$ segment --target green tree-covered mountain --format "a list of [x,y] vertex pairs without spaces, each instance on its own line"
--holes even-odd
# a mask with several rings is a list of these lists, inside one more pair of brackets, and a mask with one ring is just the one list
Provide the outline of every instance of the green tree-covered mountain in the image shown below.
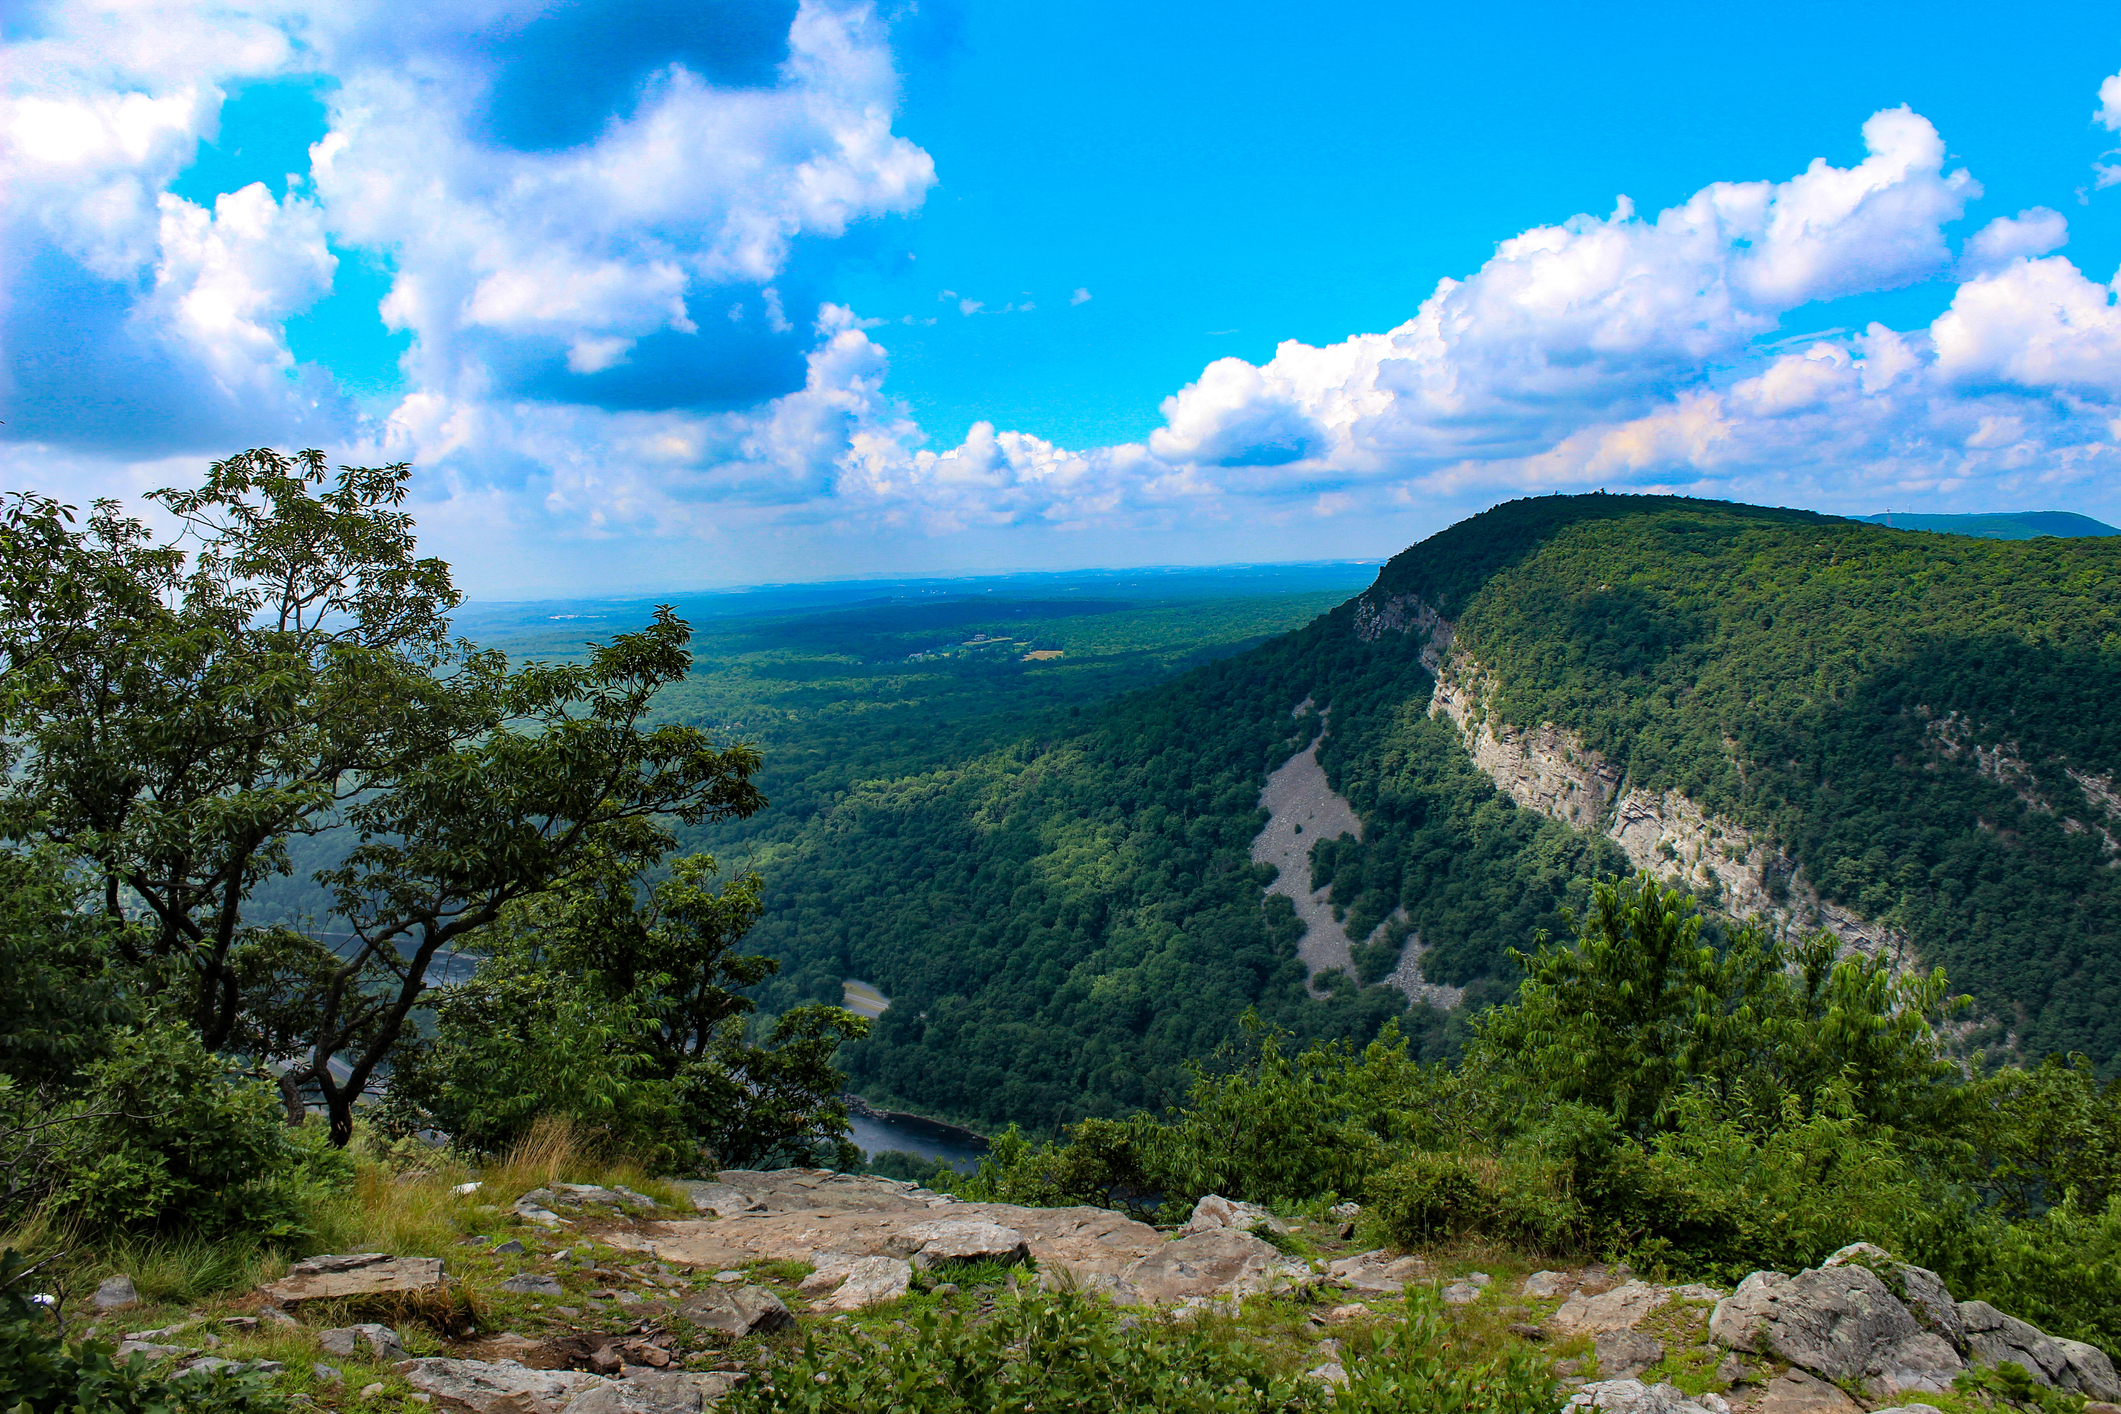
[[[1600,495],[1516,501],[1450,528],[1394,558],[1366,593],[1257,649],[1040,726],[1022,739],[899,774],[851,781],[796,820],[698,841],[745,848],[766,876],[765,916],[752,940],[787,964],[763,998],[767,1010],[836,997],[845,976],[875,982],[895,1003],[847,1060],[864,1093],[976,1121],[1038,1126],[1169,1102],[1184,1088],[1186,1062],[1214,1052],[1247,1006],[1300,1036],[1366,1036],[1397,1014],[1431,1054],[1454,1046],[1464,1015],[1408,1006],[1403,992],[1331,974],[1316,995],[1295,952],[1301,926],[1250,858],[1262,782],[1320,730],[1320,708],[1331,711],[1318,759],[1364,820],[1363,838],[1321,842],[1312,862],[1354,938],[1419,939],[1425,976],[1465,987],[1467,1008],[1507,995],[1517,976],[1507,954],[1581,904],[1589,877],[1631,867],[1614,812],[1646,798],[1699,817],[1721,873],[1674,853],[1666,871],[1735,906],[1765,898],[1799,926],[1839,918],[1949,971],[1996,1025],[1975,1041],[2084,1051],[2109,1070],[2121,1054],[2121,885],[2107,808],[2121,756],[2121,540],[1988,540],[1903,531],[1805,513],[1681,499]],[[1604,772],[1601,798],[1575,812],[1522,808],[1473,757],[1460,722],[1430,711],[1438,672],[1468,701],[1467,729],[1524,746],[1539,729]],[[1357,955],[1364,977],[1388,973],[1393,958]]]

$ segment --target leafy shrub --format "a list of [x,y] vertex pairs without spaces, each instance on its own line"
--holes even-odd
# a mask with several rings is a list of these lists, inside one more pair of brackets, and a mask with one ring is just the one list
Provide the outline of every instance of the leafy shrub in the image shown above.
[[915,1311],[900,1328],[812,1331],[800,1355],[740,1387],[727,1401],[734,1414],[865,1414],[916,1410],[933,1414],[1009,1409],[1029,1414],[1094,1411],[1122,1414],[1232,1414],[1245,1410],[1410,1414],[1524,1414],[1551,1409],[1550,1378],[1537,1362],[1520,1358],[1486,1362],[1446,1356],[1450,1328],[1431,1302],[1415,1299],[1405,1324],[1382,1334],[1372,1354],[1351,1367],[1349,1385],[1338,1389],[1283,1368],[1260,1342],[1215,1320],[1187,1322],[1126,1316],[1101,1300],[1071,1290],[1003,1300],[988,1321],[975,1324],[960,1315]]
[[276,1090],[202,1047],[194,1032],[180,1024],[154,1021],[108,1033],[106,1054],[83,1068],[81,1085],[56,1112],[30,1113],[37,1098],[14,1095],[10,1115],[0,1116],[0,1140],[35,1173],[12,1197],[17,1215],[36,1204],[94,1234],[166,1230],[212,1237],[291,1238],[307,1232],[307,1208],[315,1190],[340,1185],[350,1177],[350,1160],[330,1149],[319,1127],[288,1128]]
[[1466,1234],[1482,1224],[1490,1209],[1489,1199],[1464,1159],[1455,1154],[1416,1152],[1371,1180],[1367,1195],[1393,1241],[1403,1245],[1415,1245]]
[[146,1358],[136,1354],[123,1364],[116,1362],[112,1346],[96,1341],[66,1343],[55,1317],[27,1299],[24,1266],[12,1248],[0,1255],[0,1408],[11,1414],[253,1414],[282,1414],[287,1403],[258,1376],[237,1373],[228,1368],[164,1379],[149,1374]]
[[1792,1271],[1811,1266],[1851,1241],[1866,1240],[1899,1252],[1926,1251],[1937,1228],[1937,1188],[1914,1167],[1891,1130],[1862,1121],[1847,1090],[1830,1089],[1815,1110],[1790,1095],[1773,1118],[1721,1116],[1698,1094],[1682,1102],[1678,1127],[1658,1137],[1640,1176],[1648,1234],[1635,1249],[1643,1256],[1731,1282],[1760,1269]]
[[961,1196],[976,1201],[1017,1203],[1028,1206],[1065,1206],[1085,1203],[1130,1211],[1141,1217],[1153,1216],[1168,1178],[1162,1160],[1170,1146],[1167,1132],[1143,1115],[1127,1121],[1090,1119],[1066,1129],[1067,1143],[1032,1144],[1015,1124],[996,1137],[973,1175],[954,1186]]

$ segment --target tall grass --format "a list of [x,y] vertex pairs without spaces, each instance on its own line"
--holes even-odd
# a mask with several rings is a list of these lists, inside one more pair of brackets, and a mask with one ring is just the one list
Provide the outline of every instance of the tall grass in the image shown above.
[[[351,1177],[333,1186],[309,1190],[304,1236],[274,1244],[255,1238],[207,1239],[192,1233],[92,1234],[35,1212],[0,1236],[0,1244],[34,1257],[63,1253],[47,1270],[45,1289],[62,1291],[70,1309],[79,1310],[102,1279],[120,1273],[132,1278],[146,1309],[195,1306],[215,1296],[239,1294],[281,1277],[293,1260],[316,1253],[372,1252],[466,1260],[461,1241],[470,1232],[500,1233],[514,1224],[510,1206],[524,1191],[557,1183],[621,1185],[643,1192],[668,1208],[690,1210],[683,1192],[649,1176],[639,1161],[611,1152],[565,1120],[542,1120],[514,1147],[476,1168],[463,1156],[411,1142],[390,1143],[359,1123],[351,1146]],[[480,1187],[466,1195],[452,1190],[475,1179]]]

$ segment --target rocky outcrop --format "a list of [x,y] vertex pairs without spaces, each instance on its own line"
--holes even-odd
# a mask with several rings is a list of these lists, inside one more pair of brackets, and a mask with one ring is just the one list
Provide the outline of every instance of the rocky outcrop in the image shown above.
[[706,1288],[678,1303],[677,1312],[697,1326],[718,1331],[733,1338],[766,1333],[789,1328],[795,1324],[794,1318],[780,1298],[763,1286],[747,1284]]
[[1844,1265],[1805,1271],[1792,1278],[1772,1273],[1754,1273],[1712,1316],[1711,1334],[1736,1349],[1774,1356],[1834,1382],[1861,1381],[1888,1394],[1919,1390],[1942,1392],[1966,1365],[1947,1339],[1923,1327],[1878,1274],[1862,1266]]
[[765,1173],[727,1171],[718,1177],[748,1195],[759,1207],[729,1218],[645,1222],[600,1234],[600,1241],[651,1255],[669,1264],[713,1270],[740,1268],[757,1261],[786,1260],[813,1262],[823,1254],[905,1260],[892,1243],[917,1242],[915,1254],[935,1237],[924,1225],[939,1219],[1005,1228],[1019,1234],[1025,1251],[1042,1273],[1115,1277],[1129,1264],[1162,1244],[1156,1229],[1107,1209],[1090,1207],[1039,1209],[1013,1205],[965,1203],[904,1183],[867,1175],[841,1175],[818,1170],[792,1169]]
[[1694,1398],[1672,1385],[1663,1383],[1647,1386],[1632,1378],[1599,1381],[1583,1385],[1573,1393],[1563,1407],[1566,1414],[1587,1414],[1594,1409],[1607,1414],[1729,1414],[1729,1405],[1720,1397],[1712,1394]]
[[263,1293],[275,1306],[290,1307],[305,1301],[393,1293],[411,1293],[440,1289],[444,1282],[441,1258],[397,1257],[383,1253],[321,1255],[295,1263],[282,1280],[264,1286]]
[[1297,1282],[1311,1276],[1309,1267],[1248,1232],[1222,1228],[1197,1232],[1164,1244],[1125,1267],[1112,1291],[1116,1298],[1132,1304],[1173,1304],[1192,1298],[1230,1299],[1268,1292],[1278,1277]]
[[1288,1231],[1288,1225],[1261,1205],[1227,1199],[1215,1194],[1208,1194],[1198,1200],[1187,1222],[1180,1230],[1182,1235],[1219,1228],[1227,1228],[1248,1231],[1263,1225],[1277,1233]]
[[611,1384],[602,1376],[571,1370],[533,1370],[510,1361],[494,1362],[437,1358],[405,1360],[395,1368],[414,1389],[429,1396],[434,1407],[472,1414],[561,1414],[578,1394]]
[[1866,956],[1905,949],[1906,936],[1822,898],[1787,854],[1739,824],[1707,813],[1682,793],[1628,786],[1621,771],[1574,733],[1550,723],[1524,729],[1504,722],[1488,706],[1493,686],[1478,662],[1456,651],[1438,668],[1430,712],[1455,723],[1475,764],[1518,805],[1580,829],[1603,834],[1619,847],[1633,866],[1687,886],[1736,917],[1761,917],[1800,928],[1821,927]]
[[1372,591],[1358,598],[1353,623],[1354,636],[1365,642],[1373,642],[1389,633],[1414,635],[1420,643],[1419,655],[1423,664],[1434,676],[1453,647],[1453,626],[1435,608],[1416,595],[1406,594],[1379,597]]
[[890,1254],[908,1259],[916,1267],[926,1270],[948,1265],[993,1262],[1010,1265],[1028,1261],[1028,1246],[1021,1231],[989,1221],[946,1218],[911,1224],[885,1241]]
[[1937,1274],[1901,1261],[1868,1244],[1856,1244],[1837,1253],[1820,1267],[1790,1276],[1773,1272],[1754,1272],[1711,1314],[1710,1337],[1731,1348],[1773,1357],[1828,1381],[1860,1383],[1882,1400],[1918,1392],[1945,1392],[1968,1365],[2020,1364],[2036,1382],[2101,1400],[2121,1399],[2121,1387],[2109,1358],[2094,1347],[2055,1338],[1980,1301],[1955,1302]]

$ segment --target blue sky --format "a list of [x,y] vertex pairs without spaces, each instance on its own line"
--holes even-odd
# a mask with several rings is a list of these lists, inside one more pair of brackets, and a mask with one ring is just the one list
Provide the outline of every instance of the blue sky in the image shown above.
[[520,3],[195,6],[105,2],[0,6],[3,478],[79,500],[183,480],[239,445],[320,445],[343,461],[412,460],[424,536],[485,597],[895,573],[1377,556],[1510,495],[1595,488],[1673,490],[1843,511],[2066,508],[2121,519],[2121,13],[2110,6],[1661,8],[1345,6],[1320,16],[1262,4]]

